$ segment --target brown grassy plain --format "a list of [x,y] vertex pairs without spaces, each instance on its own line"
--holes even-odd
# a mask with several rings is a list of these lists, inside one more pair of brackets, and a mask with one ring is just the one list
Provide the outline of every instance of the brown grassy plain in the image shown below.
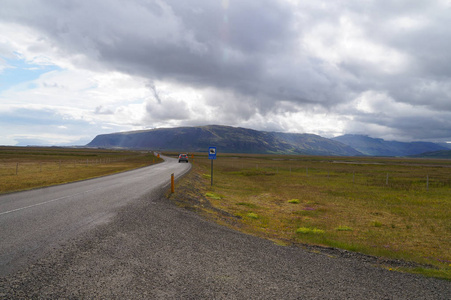
[[146,166],[162,160],[147,152],[94,149],[45,147],[0,147],[0,194],[64,183],[97,177]]
[[409,271],[451,280],[451,161],[392,158],[352,158],[261,155],[219,155],[214,162],[213,186],[210,186],[210,162],[205,155],[198,154],[195,159],[193,172],[197,172],[203,181],[198,187],[213,206],[234,216],[235,221],[223,223],[245,232],[273,240],[280,244],[303,243],[335,247],[377,256],[414,262],[422,266]]

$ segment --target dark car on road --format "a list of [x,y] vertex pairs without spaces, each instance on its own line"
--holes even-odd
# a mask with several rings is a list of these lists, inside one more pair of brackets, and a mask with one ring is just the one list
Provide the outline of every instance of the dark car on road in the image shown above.
[[179,163],[183,161],[188,163],[188,155],[186,154],[180,154],[178,158],[178,161]]

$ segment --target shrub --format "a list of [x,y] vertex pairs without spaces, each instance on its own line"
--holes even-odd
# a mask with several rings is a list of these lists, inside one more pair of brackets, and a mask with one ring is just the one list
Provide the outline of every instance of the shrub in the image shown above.
[[335,229],[338,231],[352,231],[354,230],[350,227],[346,226],[339,226],[339,227]]
[[296,230],[296,233],[305,234],[324,234],[325,232],[325,231],[320,229],[314,228],[301,227]]
[[382,227],[383,225],[381,222],[377,221],[373,221],[372,224],[374,227]]
[[288,203],[297,204],[301,203],[300,202],[300,200],[298,199],[292,199],[288,201]]
[[215,200],[220,200],[222,197],[213,193],[206,193],[205,195],[210,198],[217,199]]
[[251,213],[247,214],[248,217],[253,219],[257,219],[260,217],[256,214],[254,213]]
[[236,203],[236,205],[245,206],[251,208],[257,208],[257,205],[251,203],[243,202],[238,202],[240,203]]

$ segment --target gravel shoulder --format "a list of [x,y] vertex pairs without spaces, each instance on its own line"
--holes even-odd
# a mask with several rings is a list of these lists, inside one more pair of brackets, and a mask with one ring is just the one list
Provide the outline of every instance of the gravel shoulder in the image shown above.
[[116,216],[109,221],[54,249],[36,263],[19,272],[0,279],[0,299],[53,299],[57,298],[74,299],[86,298],[115,299],[359,299],[451,299],[451,282],[390,271],[376,266],[371,259],[348,253],[337,255],[291,246],[279,246],[267,240],[237,232],[207,220],[195,212],[177,206],[165,196],[166,189],[153,192],[117,210]]

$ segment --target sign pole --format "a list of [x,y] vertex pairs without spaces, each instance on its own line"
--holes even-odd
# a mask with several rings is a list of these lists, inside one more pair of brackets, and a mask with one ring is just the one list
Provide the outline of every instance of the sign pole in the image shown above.
[[211,186],[213,186],[213,159],[211,159]]
[[209,158],[211,161],[211,187],[213,184],[213,160],[216,159],[216,147],[209,147],[209,151],[208,152]]

